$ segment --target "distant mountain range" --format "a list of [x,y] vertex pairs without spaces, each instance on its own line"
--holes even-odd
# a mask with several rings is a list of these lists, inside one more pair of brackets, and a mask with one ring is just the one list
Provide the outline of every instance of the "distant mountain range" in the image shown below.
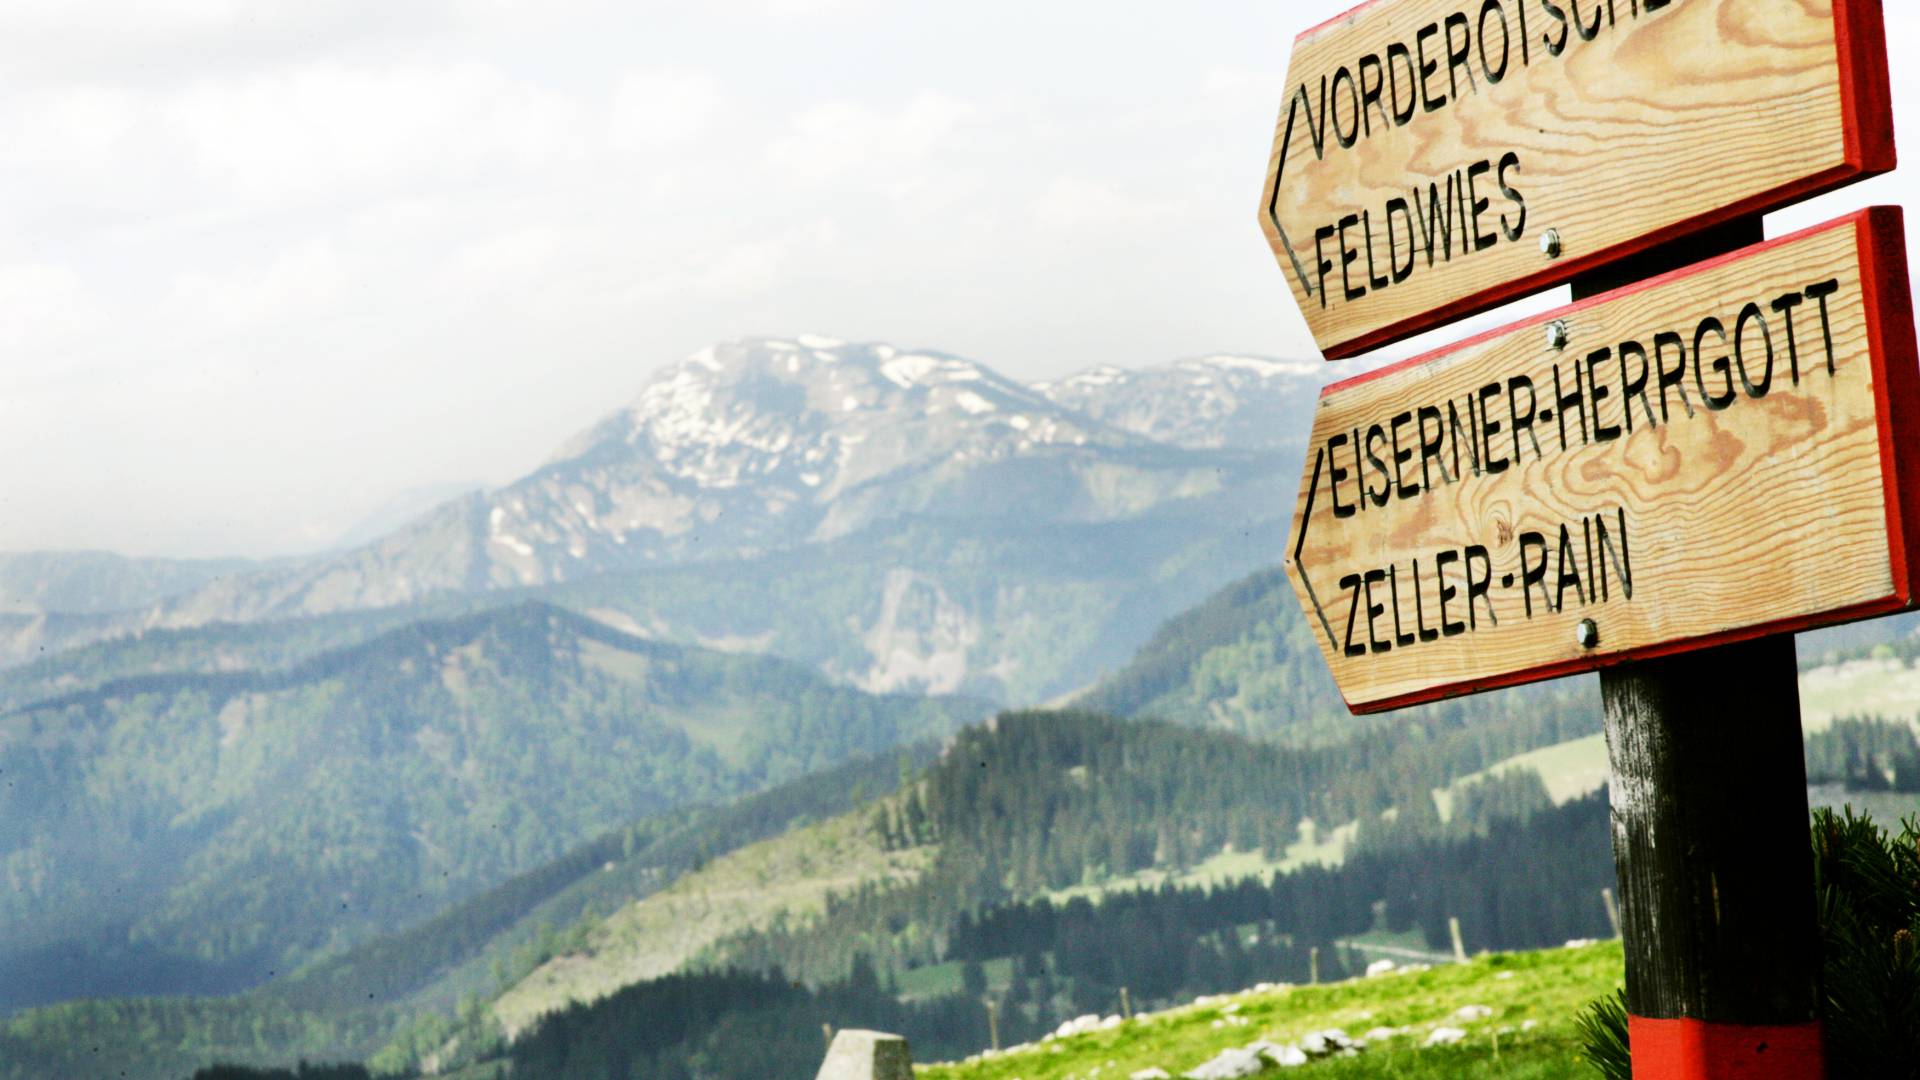
[[[435,604],[460,606],[542,596],[642,636],[787,656],[869,689],[977,693],[1013,702],[1045,699],[1083,684],[1122,661],[1159,622],[1235,576],[1276,560],[1319,374],[1314,364],[1219,355],[1130,372],[1108,367],[1028,386],[951,354],[806,337],[748,339],[706,349],[655,374],[631,403],[574,437],[536,471],[500,489],[455,497],[369,544],[270,565],[168,564],[59,555],[35,555],[35,572],[69,582],[0,608],[0,662],[38,659],[73,646],[129,633]],[[750,603],[715,600],[752,582]]]

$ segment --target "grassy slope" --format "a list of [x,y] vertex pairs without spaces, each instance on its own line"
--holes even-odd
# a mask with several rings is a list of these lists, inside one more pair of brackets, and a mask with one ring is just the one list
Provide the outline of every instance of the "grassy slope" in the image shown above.
[[827,896],[869,882],[900,882],[912,879],[929,865],[937,851],[933,846],[884,853],[872,831],[870,813],[857,812],[745,847],[715,860],[663,890],[623,908],[594,926],[583,950],[548,961],[495,1000],[492,1013],[511,1036],[541,1015],[570,1003],[592,1001],[634,982],[671,973],[730,935],[771,925],[776,919],[805,920],[823,912]]
[[[1572,949],[1482,956],[1473,962],[1323,986],[1246,993],[1135,1019],[1121,1027],[1039,1044],[1025,1051],[965,1062],[920,1066],[916,1073],[926,1080],[1062,1080],[1122,1076],[1155,1066],[1177,1076],[1230,1047],[1241,1047],[1261,1037],[1290,1044],[1310,1032],[1338,1026],[1356,1037],[1375,1027],[1410,1027],[1410,1035],[1373,1044],[1359,1057],[1316,1062],[1301,1075],[1313,1077],[1478,1077],[1539,1078],[1587,1075],[1587,1067],[1577,1059],[1576,1012],[1592,999],[1612,990],[1623,979],[1623,955],[1617,942]],[[1494,1010],[1490,1020],[1457,1024],[1470,1033],[1461,1043],[1449,1047],[1421,1048],[1427,1033],[1466,1005],[1482,1005]],[[1222,1010],[1231,1006],[1245,1025],[1233,1025]],[[1529,1019],[1537,1025],[1528,1031],[1518,1030]]]
[[[1911,667],[1897,659],[1857,659],[1805,670],[1800,678],[1803,725],[1808,735],[1829,728],[1836,718],[1853,715],[1877,715],[1906,720],[1920,727],[1920,668]],[[1557,805],[1591,792],[1605,782],[1609,766],[1604,736],[1595,735],[1511,757],[1475,774],[1463,777],[1435,794],[1444,817],[1461,787],[1519,767],[1537,770]],[[1859,806],[1861,797],[1856,793],[1845,797]],[[1918,808],[1897,804],[1909,813]]]
[[1875,715],[1912,720],[1920,716],[1920,671],[1895,658],[1853,660],[1804,671],[1800,679],[1803,721],[1809,733],[1829,727],[1835,718],[1852,715]]

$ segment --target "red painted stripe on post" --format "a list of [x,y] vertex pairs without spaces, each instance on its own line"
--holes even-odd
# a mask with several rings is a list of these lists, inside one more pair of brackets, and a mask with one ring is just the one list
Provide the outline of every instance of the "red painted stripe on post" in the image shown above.
[[1825,1080],[1822,1028],[1818,1021],[1796,1025],[1743,1025],[1709,1022],[1693,1019],[1653,1019],[1630,1015],[1629,1028],[1634,1080]]

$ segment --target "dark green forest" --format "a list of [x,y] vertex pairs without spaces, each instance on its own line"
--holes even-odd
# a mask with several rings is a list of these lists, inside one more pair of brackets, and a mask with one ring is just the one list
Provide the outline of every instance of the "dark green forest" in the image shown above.
[[[0,895],[0,971],[34,972],[31,978],[0,978],[0,1002],[18,1006],[70,995],[237,989],[427,916],[552,859],[590,837],[655,812],[766,788],[859,755],[951,731],[987,711],[976,701],[862,694],[794,664],[641,641],[554,607],[529,605],[415,625],[278,670],[134,676],[0,717],[0,869],[15,886]],[[182,986],[168,972],[202,972]]]

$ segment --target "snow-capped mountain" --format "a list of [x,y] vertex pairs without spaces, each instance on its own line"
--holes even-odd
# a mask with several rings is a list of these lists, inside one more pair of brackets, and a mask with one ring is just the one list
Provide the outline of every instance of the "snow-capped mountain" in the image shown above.
[[1308,425],[1297,421],[1310,415],[1327,366],[1320,362],[1219,354],[1134,370],[1105,365],[1032,387],[1055,403],[1113,427],[1157,441],[1190,448],[1297,449],[1305,444]]
[[1275,470],[1260,452],[1286,443],[1274,433],[1295,430],[1303,373],[1283,362],[1215,357],[1135,373],[1104,369],[1029,388],[978,363],[938,352],[804,336],[796,339],[753,338],[707,348],[655,374],[632,402],[566,443],[541,469],[503,488],[450,501],[379,541],[293,568],[225,579],[167,604],[156,621],[169,625],[410,603],[437,592],[545,585],[631,569],[751,556],[844,537],[880,522],[910,516],[1087,523],[1131,518],[1173,501],[1207,496]]
[[1067,688],[1123,657],[1163,619],[1240,573],[1276,561],[1319,371],[1314,365],[1217,356],[1135,371],[1102,368],[1032,387],[945,352],[808,337],[744,339],[706,349],[650,375],[631,401],[565,443],[540,467],[511,485],[450,499],[381,538],[354,548],[220,576],[138,612],[73,619],[22,616],[0,628],[0,661],[135,630],[417,605],[461,607],[531,591],[638,634],[789,656],[870,689],[957,689],[1021,700]]

